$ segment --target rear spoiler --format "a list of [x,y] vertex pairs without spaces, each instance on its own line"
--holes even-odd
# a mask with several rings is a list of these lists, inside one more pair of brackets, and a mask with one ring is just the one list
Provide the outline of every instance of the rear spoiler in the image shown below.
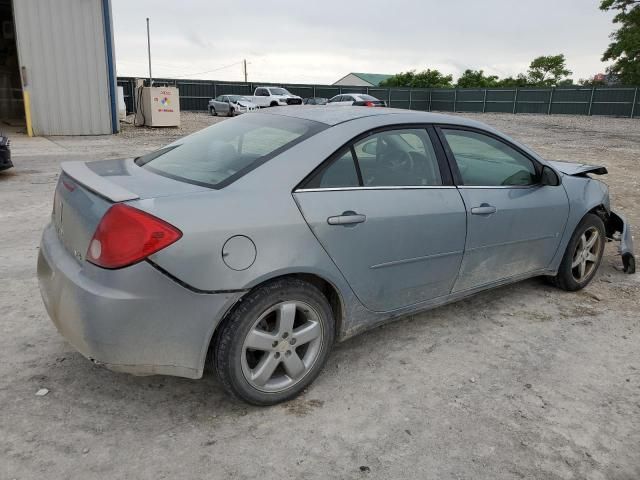
[[587,174],[604,175],[608,173],[607,167],[582,164],[578,163],[559,161],[547,161],[551,166],[564,174],[572,176],[585,177]]
[[113,202],[121,202],[139,199],[139,195],[131,192],[114,183],[109,181],[104,177],[99,175],[90,169],[84,161],[74,161],[72,162],[62,162],[61,167],[62,171],[89,190],[96,194]]

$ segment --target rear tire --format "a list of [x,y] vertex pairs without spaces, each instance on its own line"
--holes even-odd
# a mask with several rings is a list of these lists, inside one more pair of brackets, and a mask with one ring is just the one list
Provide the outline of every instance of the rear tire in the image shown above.
[[576,228],[569,242],[556,276],[551,278],[552,283],[559,288],[568,291],[577,291],[588,285],[595,275],[601,263],[606,240],[604,223],[598,215],[588,213],[581,221]]
[[285,278],[268,283],[249,293],[229,315],[221,326],[215,342],[213,357],[215,368],[224,387],[231,395],[255,405],[273,405],[293,398],[299,394],[318,376],[328,357],[334,340],[334,320],[331,308],[325,296],[314,286],[297,279]]

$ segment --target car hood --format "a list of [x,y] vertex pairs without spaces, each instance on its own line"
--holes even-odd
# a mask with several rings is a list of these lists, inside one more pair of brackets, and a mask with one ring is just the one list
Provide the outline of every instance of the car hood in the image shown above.
[[606,167],[563,161],[548,161],[550,166],[564,174],[572,176],[585,176],[590,173],[598,175],[603,175],[608,173]]

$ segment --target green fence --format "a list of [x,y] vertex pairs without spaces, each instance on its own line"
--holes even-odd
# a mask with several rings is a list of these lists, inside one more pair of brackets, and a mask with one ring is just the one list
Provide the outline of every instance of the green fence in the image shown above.
[[[603,115],[636,118],[640,117],[640,97],[638,87],[599,87],[595,88],[573,87],[550,88],[462,89],[425,89],[361,87],[326,85],[227,82],[210,80],[155,79],[154,84],[176,86],[180,92],[180,109],[186,111],[206,111],[210,99],[223,94],[251,95],[256,87],[266,85],[284,87],[292,93],[304,97],[323,97],[330,98],[341,93],[366,93],[385,101],[389,107],[426,111],[461,112],[488,112],[546,114]],[[135,105],[134,90],[135,78],[120,77],[117,84],[124,87],[124,94],[128,112],[134,111]]]

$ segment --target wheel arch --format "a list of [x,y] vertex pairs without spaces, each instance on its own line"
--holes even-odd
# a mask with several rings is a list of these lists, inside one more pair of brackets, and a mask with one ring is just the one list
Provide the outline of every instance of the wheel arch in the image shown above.
[[210,365],[213,357],[213,349],[222,325],[237,306],[247,295],[266,284],[287,278],[295,278],[301,280],[314,286],[325,296],[331,308],[334,318],[335,325],[334,326],[335,338],[339,338],[342,330],[344,313],[346,308],[343,296],[336,285],[323,276],[316,273],[300,271],[301,272],[275,273],[267,278],[263,278],[249,288],[234,304],[229,307],[215,327],[208,339],[206,354],[202,364],[203,369]]

